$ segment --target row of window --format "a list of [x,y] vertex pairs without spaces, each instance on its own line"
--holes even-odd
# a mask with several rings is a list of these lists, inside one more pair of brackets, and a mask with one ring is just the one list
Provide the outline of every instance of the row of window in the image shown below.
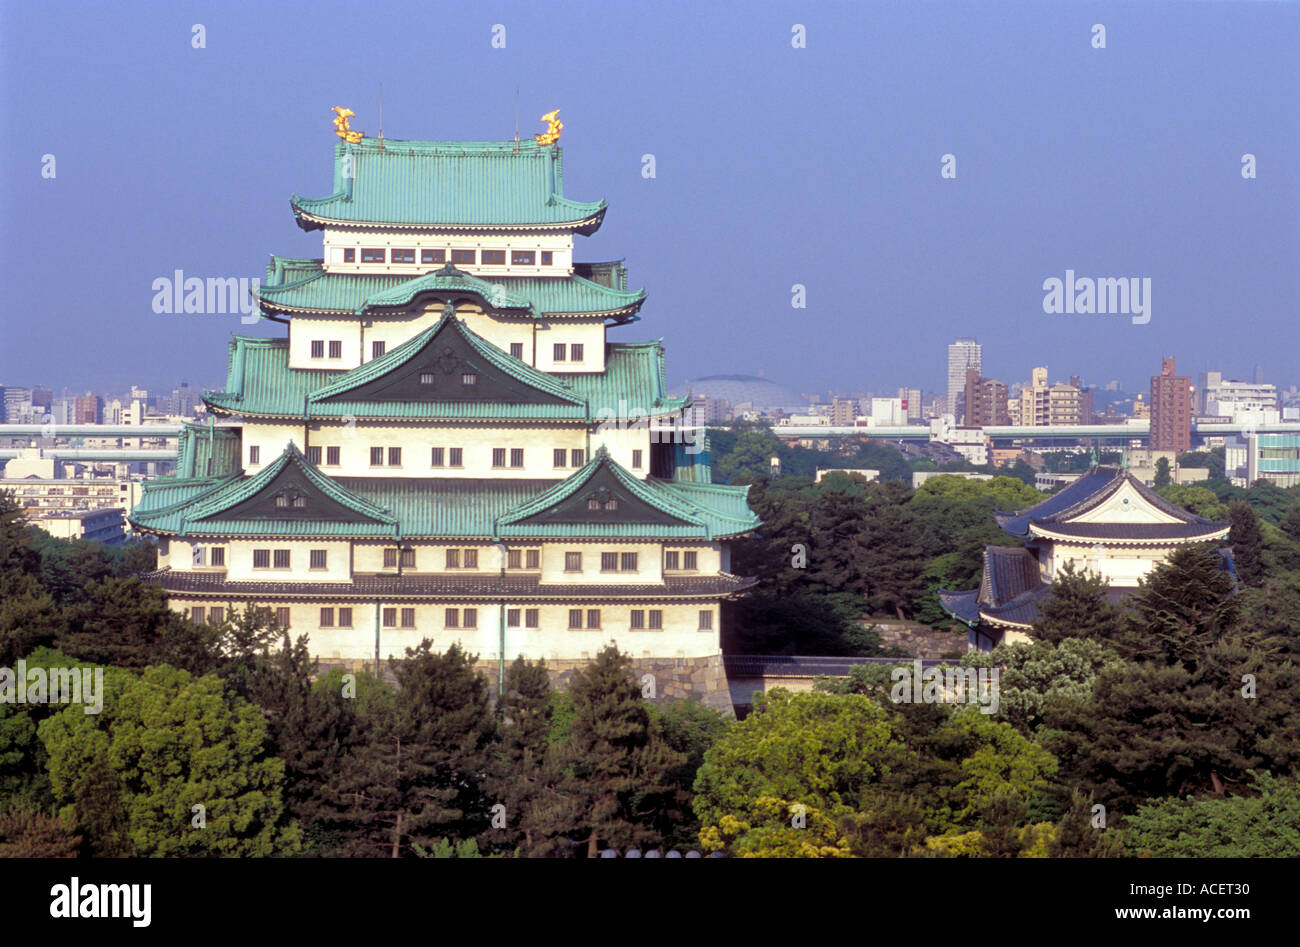
[[[638,572],[639,554],[634,552],[600,552],[600,572]],[[291,549],[253,549],[253,569],[291,569]],[[669,550],[664,552],[664,571],[698,571],[698,552],[690,550]],[[478,569],[478,550],[478,548],[448,548],[444,550],[445,569]],[[383,549],[383,568],[416,569],[416,549],[391,547]],[[509,549],[507,553],[507,569],[536,570],[540,568],[540,549]],[[225,546],[194,546],[192,553],[192,565],[222,567],[226,565]],[[327,570],[327,549],[309,550],[309,568],[313,570]],[[583,553],[579,551],[565,552],[565,572],[579,572],[583,571]]]
[[[412,607],[386,607],[381,610],[381,627],[411,629],[416,628],[416,609]],[[449,629],[478,629],[478,608],[445,608],[444,613],[444,628]],[[634,630],[663,630],[663,609],[631,609],[629,613],[629,629]],[[319,628],[353,628],[353,609],[349,607],[321,607],[320,611]],[[583,629],[600,629],[602,625],[602,609],[570,609],[568,613],[568,628],[572,630]],[[510,608],[506,610],[506,627],[537,629],[540,624],[540,610],[536,608]],[[190,619],[201,623],[205,621],[219,624],[224,618],[224,608],[195,606],[190,608]],[[713,630],[713,610],[699,610],[698,615],[698,630]],[[276,608],[277,624],[286,629],[290,628],[290,608]]]
[[[411,264],[416,263],[416,248],[343,248],[343,262],[356,262],[358,249],[360,253],[360,261],[364,263],[378,263]],[[507,250],[451,249],[450,262],[457,265],[506,265]],[[540,265],[553,265],[553,251],[513,250],[509,252],[511,265],[536,266],[540,252]],[[448,262],[448,251],[444,249],[419,249],[419,258],[421,264],[436,264]]]
[[[343,358],[343,344],[341,340],[311,340],[310,345],[310,358],[315,359],[326,359],[338,360]],[[583,362],[585,357],[585,345],[581,343],[553,343],[553,361],[558,362]],[[381,340],[372,340],[372,358],[378,358],[386,353],[386,342]],[[513,341],[509,346],[510,355],[521,360],[524,354],[523,343]],[[421,374],[421,384],[433,384],[433,374]],[[465,382],[470,385],[475,382]]]
[[[460,447],[431,447],[430,466],[436,468],[446,467],[459,468],[464,466],[464,449]],[[369,464],[373,467],[402,467],[402,447],[369,447]],[[524,448],[492,448],[492,468],[522,468],[525,464]],[[337,446],[309,446],[306,451],[307,460],[314,465],[337,466],[341,465],[341,448]],[[553,453],[553,468],[581,468],[586,462],[586,452],[582,449],[554,448]],[[276,498],[276,505],[282,507],[306,507],[308,498],[301,496],[292,499],[282,496]],[[632,452],[632,469],[641,469],[644,462],[644,451],[635,448]],[[260,464],[260,445],[249,445],[249,464],[254,465]]]

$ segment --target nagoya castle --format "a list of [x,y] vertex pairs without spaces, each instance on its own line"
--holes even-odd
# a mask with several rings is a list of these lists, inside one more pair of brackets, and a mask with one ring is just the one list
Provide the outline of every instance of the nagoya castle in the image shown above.
[[610,341],[608,331],[639,321],[646,292],[631,291],[623,262],[578,262],[574,240],[600,228],[608,205],[565,197],[559,121],[532,141],[448,142],[373,139],[349,128],[350,110],[337,110],[332,194],[290,200],[297,226],[323,235],[321,259],[270,258],[265,282],[254,294],[262,318],[285,325],[283,336],[232,338],[224,390],[204,393],[209,422],[185,426],[175,476],[149,482],[130,520],[136,531],[158,537],[159,569],[147,576],[167,590],[172,605],[198,621],[221,621],[228,609],[254,603],[271,608],[291,636],[307,635],[312,654],[324,665],[378,666],[428,637],[437,651],[459,642],[495,682],[504,661],[544,659],[557,680],[612,642],[655,678],[658,697],[692,694],[729,707],[720,649],[721,602],[754,584],[731,573],[728,541],[757,527],[744,488],[713,484],[704,434],[682,424],[688,399],[667,396],[662,341]]

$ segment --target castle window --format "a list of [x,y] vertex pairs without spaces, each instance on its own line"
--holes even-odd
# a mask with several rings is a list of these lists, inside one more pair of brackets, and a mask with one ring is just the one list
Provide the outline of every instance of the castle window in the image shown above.
[[598,629],[601,627],[600,620],[601,613],[599,609],[587,609],[587,628],[592,629]]
[[630,628],[633,630],[639,630],[645,628],[645,614],[644,610],[638,609],[632,609],[630,616]]
[[582,572],[582,554],[579,550],[578,552],[565,552],[565,572]]
[[308,462],[317,465],[321,464],[321,447],[317,446],[309,446],[306,451],[306,455]]
[[382,611],[382,621],[383,627],[391,628],[396,627],[397,619],[397,608],[384,608]]
[[355,262],[355,248],[343,248],[343,261],[350,263]]
[[224,619],[224,608],[219,606],[209,608],[208,621],[213,624],[221,624]]
[[382,466],[384,454],[382,447],[370,447],[370,466]]
[[492,451],[492,466],[495,468],[501,468],[505,467],[506,459],[506,448],[494,448]]
[[601,554],[601,572],[609,572],[618,571],[618,554],[615,552],[605,552]]
[[472,249],[467,250],[463,249],[452,249],[452,264],[475,264],[477,257],[477,251]]
[[465,386],[474,386],[477,382],[477,374],[472,372],[462,373],[462,384]]
[[512,549],[507,551],[507,569],[518,569],[522,568],[522,550]]
[[478,566],[478,549],[465,549],[463,557],[464,567],[468,569],[476,569]]
[[535,251],[528,251],[516,250],[512,252],[511,261],[513,265],[533,265],[535,262]]
[[441,467],[445,465],[444,454],[445,456],[445,449],[440,447],[435,447],[431,449],[431,466],[436,467]]
[[482,250],[482,265],[505,265],[505,250]]
[[361,262],[382,263],[386,261],[386,251],[382,248],[361,248]]
[[330,340],[328,350],[330,359],[340,359],[342,356],[342,344],[341,340]]
[[340,447],[336,446],[331,446],[326,448],[326,465],[335,466],[340,465]]
[[249,448],[249,463],[253,465],[260,464],[260,447],[256,445],[251,445]]
[[398,550],[395,548],[385,548],[383,551],[383,568],[388,569],[397,567],[398,559]]
[[553,449],[553,466],[557,468],[563,468],[567,465],[568,451],[563,448]]
[[553,343],[553,360],[558,362],[562,361],[566,361],[567,353],[567,346],[563,343]]
[[372,341],[372,358],[377,358],[383,356],[386,350],[386,342],[381,340]]
[[477,608],[467,608],[463,610],[463,626],[466,628],[477,628]]
[[401,609],[401,627],[406,628],[415,628],[415,609],[409,607]]
[[460,568],[460,553],[459,549],[454,549],[450,548],[445,551],[445,567],[448,569],[455,569]]
[[292,501],[292,506],[299,509],[307,507],[307,497],[300,495],[294,497]]
[[205,607],[193,606],[190,610],[190,618],[193,622],[202,623],[205,621]]
[[519,448],[513,448],[510,452],[510,466],[514,468],[524,467],[524,450]]
[[444,263],[446,256],[445,250],[439,249],[421,249],[421,263]]
[[447,608],[444,613],[444,626],[447,628],[459,628],[459,609],[453,608]]
[[523,343],[517,342],[513,342],[509,344],[509,352],[512,357],[522,359],[523,357]]
[[539,627],[539,609],[533,608],[525,610],[525,627],[531,628],[535,628]]
[[663,614],[662,610],[657,609],[653,609],[648,611],[648,625],[651,630],[662,630],[663,626]]
[[315,359],[324,358],[324,340],[313,340],[310,344],[310,350],[311,358]]
[[388,447],[388,466],[401,466],[401,447]]
[[581,629],[583,626],[583,613],[581,609],[569,609],[568,627],[571,629]]
[[677,551],[665,551],[664,566],[665,571],[674,571],[680,569],[680,553]]
[[615,498],[610,498],[604,502],[604,509],[607,511],[612,511],[618,509],[618,500]]
[[459,467],[463,466],[463,449],[458,447],[449,448],[449,466],[454,467]]
[[521,614],[521,609],[507,609],[507,626],[509,627],[516,628],[520,626]]
[[391,261],[394,263],[407,263],[411,264],[415,263],[415,253],[414,249],[406,248],[394,248],[391,253]]
[[585,451],[581,449],[575,449],[571,451],[571,466],[576,468],[585,465]]
[[640,469],[643,465],[643,451],[639,449],[635,449],[632,453],[632,467],[635,469]]
[[584,344],[572,344],[570,347],[570,361],[579,362],[583,361],[584,357]]
[[352,607],[338,608],[338,626],[344,628],[348,628],[352,627]]
[[592,496],[588,501],[587,505],[589,510],[600,510],[602,505],[600,500]]
[[693,571],[698,569],[698,553],[695,551],[684,551],[682,557],[683,560],[682,565],[683,570]]
[[277,622],[281,628],[287,630],[290,628],[291,616],[291,610],[287,607],[281,607],[276,609],[276,618]]
[[534,549],[526,550],[525,565],[525,569],[535,570],[540,568],[540,550]]
[[553,261],[553,251],[541,251],[541,261],[542,265],[551,265]]
[[215,567],[220,566],[225,567],[225,547],[222,546],[210,547],[210,565]]
[[620,571],[629,572],[634,572],[638,571],[638,554],[634,552],[622,553],[620,557]]
[[334,626],[334,609],[330,607],[322,607],[320,610],[320,627],[327,628]]
[[434,373],[429,372],[425,372],[419,374],[419,383],[422,385],[433,385],[435,381]]
[[258,569],[270,568],[270,551],[266,549],[255,549],[253,552],[253,568]]
[[278,549],[274,551],[274,568],[279,569],[290,569],[290,559],[291,551],[287,549]]
[[416,564],[416,552],[414,548],[407,547],[402,549],[400,555],[400,563],[403,568],[415,568]]
[[288,499],[283,493],[274,497],[274,503],[277,508],[287,508],[289,504]]
[[327,568],[327,550],[310,550],[310,568],[314,570],[322,570]]

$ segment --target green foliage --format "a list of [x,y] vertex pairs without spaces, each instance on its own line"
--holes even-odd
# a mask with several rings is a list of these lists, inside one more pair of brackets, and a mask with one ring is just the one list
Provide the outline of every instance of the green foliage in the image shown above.
[[1171,474],[1169,459],[1161,456],[1157,461],[1155,467],[1155,474],[1153,482],[1153,487],[1157,489],[1168,486],[1173,482]]
[[1155,490],[1159,495],[1173,503],[1195,514],[1211,520],[1219,521],[1226,520],[1228,515],[1227,507],[1212,490],[1204,486],[1172,483]]
[[1300,783],[1295,776],[1282,777],[1252,771],[1248,794],[1221,798],[1156,799],[1143,806],[1125,821],[1125,839],[1131,853],[1152,857],[1241,858],[1246,857],[1292,858],[1300,848]]
[[1251,506],[1244,501],[1233,501],[1229,506],[1229,514],[1232,524],[1227,540],[1233,551],[1236,571],[1239,581],[1246,586],[1261,586],[1266,575],[1263,560],[1263,537],[1259,520]]
[[570,738],[560,749],[567,776],[563,788],[566,794],[580,801],[580,825],[587,842],[587,857],[596,857],[603,843],[617,848],[658,843],[661,834],[652,826],[661,819],[680,818],[671,774],[685,763],[685,754],[672,750],[652,725],[639,683],[630,673],[630,659],[611,645],[601,649],[593,662],[575,672],[568,687],[575,707]]
[[[130,853],[139,856],[194,855],[276,855],[296,852],[301,842],[301,828],[283,819],[283,762],[264,753],[265,723],[256,706],[227,694],[220,679],[210,676],[195,678],[183,670],[150,666],[139,677],[111,668],[105,675],[106,700],[101,714],[85,714],[81,705],[71,705],[42,722],[38,730],[48,752],[52,792],[81,828],[101,835],[87,837],[94,846],[106,828],[123,819]],[[205,806],[205,826],[196,828],[194,806]],[[114,811],[113,793],[119,793],[120,811]]]

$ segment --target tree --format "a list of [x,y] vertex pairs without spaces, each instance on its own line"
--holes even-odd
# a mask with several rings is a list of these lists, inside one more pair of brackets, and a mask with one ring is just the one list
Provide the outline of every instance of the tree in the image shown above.
[[1227,540],[1232,549],[1238,579],[1246,586],[1258,586],[1263,583],[1265,571],[1262,559],[1263,537],[1258,518],[1250,505],[1242,501],[1233,501],[1229,506],[1229,513],[1232,524]]
[[1266,773],[1252,772],[1248,794],[1222,798],[1159,799],[1151,801],[1125,820],[1125,840],[1131,853],[1149,857],[1195,857],[1199,858],[1292,857],[1300,850],[1300,785],[1295,776],[1281,777]]
[[1109,584],[1101,575],[1088,571],[1076,573],[1073,561],[1067,561],[1051,584],[1049,593],[1040,606],[1041,617],[1034,623],[1033,635],[1037,639],[1052,644],[1075,638],[1081,638],[1105,644],[1121,636],[1124,625],[1123,615],[1108,599]]
[[575,708],[571,734],[562,752],[567,774],[565,791],[581,800],[581,829],[586,836],[587,857],[597,857],[602,844],[617,847],[658,843],[660,837],[654,825],[676,809],[671,774],[685,762],[685,755],[672,750],[653,728],[638,682],[630,672],[631,661],[611,644],[600,651],[594,661],[575,672],[568,688]]
[[1193,666],[1209,646],[1221,638],[1234,623],[1239,613],[1240,601],[1233,593],[1232,578],[1221,567],[1221,560],[1216,551],[1200,545],[1186,545],[1178,548],[1150,572],[1127,602],[1135,619],[1114,643],[1121,656],[1131,660],[1156,660]]
[[0,812],[0,858],[75,858],[82,839],[64,821],[40,811],[32,809],[20,803]]
[[1153,485],[1156,489],[1168,486],[1173,482],[1171,474],[1169,460],[1165,457],[1159,457],[1156,463]]
[[109,577],[92,583],[86,588],[84,601],[67,609],[67,630],[58,640],[60,651],[90,663],[138,669],[153,663],[169,662],[182,667],[194,653],[204,650],[205,633],[170,608],[165,590],[139,580]]
[[563,791],[564,767],[550,739],[555,716],[549,677],[544,662],[532,663],[519,658],[507,670],[505,691],[499,703],[500,723],[484,788],[487,801],[503,807],[504,828],[492,827],[485,835],[489,841],[529,858],[570,854],[575,845],[569,840],[580,832],[580,800]]
[[699,825],[692,808],[695,777],[708,751],[734,724],[734,718],[729,717],[695,699],[663,701],[649,706],[652,724],[666,745],[683,756],[683,762],[669,773],[668,778],[674,788],[674,812],[678,817],[664,819],[658,828],[668,846],[692,847],[698,844]]
[[301,847],[301,829],[285,818],[283,802],[283,762],[265,753],[266,724],[256,706],[227,693],[221,681],[212,675],[199,678],[172,667],[148,667],[138,676],[111,668],[104,676],[106,695],[101,714],[86,714],[82,705],[70,705],[41,723],[38,731],[49,755],[49,769],[54,797],[83,828],[92,815],[85,810],[88,794],[93,792],[111,815],[99,825],[114,823],[110,795],[117,789],[131,854],[138,856],[199,855],[238,856],[292,854]]

